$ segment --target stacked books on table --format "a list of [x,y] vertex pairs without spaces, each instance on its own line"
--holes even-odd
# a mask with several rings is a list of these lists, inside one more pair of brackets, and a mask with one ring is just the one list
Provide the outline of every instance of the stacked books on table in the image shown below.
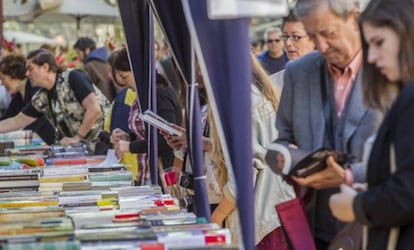
[[88,168],[83,165],[76,165],[72,166],[49,166],[45,168],[40,172],[39,177],[39,192],[58,192],[62,191],[85,190],[89,190],[91,186],[89,179]]
[[54,248],[46,248],[52,245],[59,246],[64,245],[66,246],[76,244],[73,240],[74,236],[74,227],[71,219],[65,216],[65,212],[64,208],[58,206],[58,200],[56,196],[52,195],[42,195],[38,192],[33,191],[29,192],[12,192],[0,194],[0,239],[1,249],[56,249]]
[[0,157],[0,192],[20,191],[37,190],[39,186],[38,175],[41,170],[44,166],[44,162],[43,159],[37,156],[25,156],[21,157]]
[[114,187],[131,187],[133,179],[132,172],[126,168],[126,166],[122,164],[112,164],[114,165],[109,165],[89,166],[88,168],[90,181],[91,181],[93,189],[102,189]]
[[[167,194],[163,194],[160,186],[132,186],[132,174],[124,165],[116,164],[104,164],[94,165],[86,163],[82,164],[43,165],[36,167],[30,167],[37,160],[26,156],[30,160],[24,160],[19,162],[0,158],[0,162],[8,163],[7,169],[0,167],[0,239],[1,249],[144,249],[171,249],[190,245],[192,249],[199,247],[228,247],[231,242],[229,230],[219,228],[216,224],[208,223],[181,209],[178,200]],[[18,183],[24,185],[26,192],[16,191]],[[18,163],[27,167],[15,167],[12,162]],[[7,187],[7,192],[1,193],[1,186]],[[77,159],[75,158],[58,158],[62,159]]]

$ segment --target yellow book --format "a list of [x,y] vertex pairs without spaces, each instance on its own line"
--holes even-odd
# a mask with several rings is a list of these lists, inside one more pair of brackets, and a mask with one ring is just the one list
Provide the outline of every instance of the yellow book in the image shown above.
[[30,207],[39,206],[37,207],[46,206],[58,206],[59,204],[60,203],[56,200],[45,200],[41,201],[24,201],[8,202],[4,202],[0,203],[0,208],[15,208],[26,207]]
[[79,181],[88,180],[88,175],[77,175],[75,176],[70,176],[52,177],[40,177],[39,180],[40,183],[59,182],[66,182]]
[[97,206],[106,206],[110,205],[117,206],[118,204],[117,200],[97,200]]

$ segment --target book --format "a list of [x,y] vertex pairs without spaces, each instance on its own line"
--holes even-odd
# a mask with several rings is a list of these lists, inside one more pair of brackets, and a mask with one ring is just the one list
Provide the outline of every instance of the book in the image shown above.
[[266,160],[269,165],[273,167],[276,165],[281,171],[284,174],[303,178],[323,170],[327,167],[326,161],[329,156],[332,156],[337,163],[342,166],[351,162],[353,158],[351,155],[331,149],[325,148],[320,148],[314,151],[310,151],[287,146],[278,143],[274,143],[268,146],[268,152],[266,156]]
[[183,132],[171,126],[171,123],[166,120],[153,112],[149,110],[147,110],[140,114],[139,113],[139,118],[145,122],[158,129],[165,131],[170,134],[172,135],[181,136]]

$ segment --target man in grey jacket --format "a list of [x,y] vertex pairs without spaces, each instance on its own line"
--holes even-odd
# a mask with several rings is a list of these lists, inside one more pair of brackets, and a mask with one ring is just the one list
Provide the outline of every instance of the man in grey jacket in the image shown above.
[[[298,0],[296,7],[296,14],[304,25],[308,35],[315,43],[318,52],[314,52],[292,62],[287,65],[284,80],[284,86],[276,122],[279,133],[277,143],[311,152],[322,147],[331,148],[353,155],[356,162],[361,161],[364,143],[376,130],[382,118],[380,112],[368,109],[363,106],[360,72],[362,57],[359,29],[357,21],[359,13],[358,0],[345,0],[341,1],[327,0]],[[362,164],[352,164],[350,169],[345,170],[334,164],[333,159],[328,159],[328,168],[305,178],[295,178],[296,182],[302,186],[310,187],[312,194],[311,198],[306,204],[307,213],[318,249],[327,249],[329,243],[342,225],[332,217],[328,207],[329,196],[338,191],[338,186],[346,181],[351,185],[352,177],[356,180],[363,181],[364,175]],[[277,168],[273,163],[274,172],[280,172]]]

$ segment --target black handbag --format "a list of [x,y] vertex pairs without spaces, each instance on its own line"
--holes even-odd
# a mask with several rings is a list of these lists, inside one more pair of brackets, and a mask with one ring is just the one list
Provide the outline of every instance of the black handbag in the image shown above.
[[328,250],[357,250],[362,249],[363,226],[359,223],[355,221],[345,225],[343,229],[333,238],[328,248]]

